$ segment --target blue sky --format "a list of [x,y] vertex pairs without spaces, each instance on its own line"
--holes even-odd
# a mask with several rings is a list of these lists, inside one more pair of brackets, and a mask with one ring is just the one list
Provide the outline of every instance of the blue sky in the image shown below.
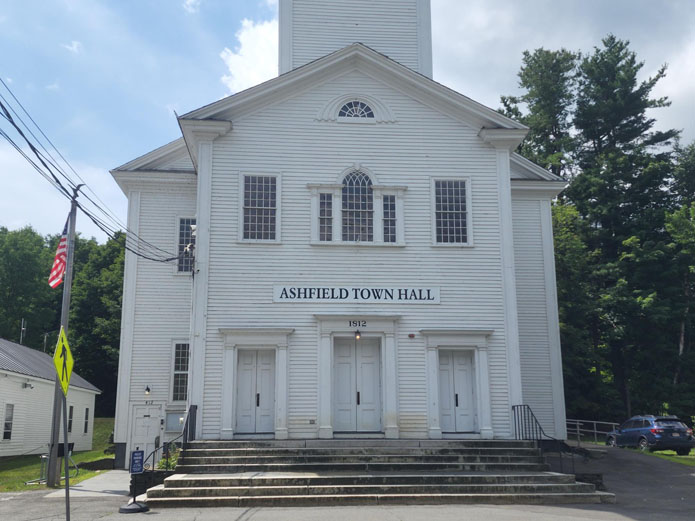
[[[277,0],[4,0],[0,5],[0,74],[41,127],[100,197],[115,212],[125,221],[125,199],[107,171],[180,136],[173,112],[184,113],[277,74]],[[589,52],[609,31],[630,42],[644,64],[644,76],[651,74],[663,63],[669,63],[669,75],[657,88],[657,95],[669,95],[674,105],[655,113],[661,127],[683,128],[686,143],[695,139],[695,2],[691,0],[664,0],[657,2],[641,0],[524,0],[432,0],[434,71],[435,79],[493,108],[498,108],[500,94],[515,94],[521,51],[538,47],[578,49]],[[41,233],[59,233],[69,205],[2,140],[0,150],[0,225],[14,229],[30,224]],[[85,236],[105,237],[81,216],[77,228]]]

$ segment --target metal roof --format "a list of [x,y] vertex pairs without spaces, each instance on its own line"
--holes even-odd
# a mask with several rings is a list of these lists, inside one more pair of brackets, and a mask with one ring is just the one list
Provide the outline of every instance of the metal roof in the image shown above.
[[[31,348],[0,338],[0,370],[5,370],[11,372],[53,381],[55,380],[55,369],[52,357],[47,354]],[[87,389],[92,391],[101,392],[99,389],[84,379],[74,372],[73,373],[70,380],[70,386]]]

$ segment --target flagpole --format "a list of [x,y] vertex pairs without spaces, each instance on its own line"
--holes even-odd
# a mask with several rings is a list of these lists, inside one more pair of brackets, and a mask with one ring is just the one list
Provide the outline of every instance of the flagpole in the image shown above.
[[[66,268],[63,284],[63,289],[61,315],[61,326],[67,335],[68,327],[73,269],[77,200],[78,192],[82,184],[74,188],[71,200],[67,241],[68,245],[67,249]],[[47,473],[47,486],[55,487],[60,485],[60,469],[58,465],[58,451],[62,402],[64,396],[57,374],[56,377],[54,393],[50,447],[49,459]],[[66,462],[68,455],[66,451],[64,458]],[[65,434],[67,439],[67,431]]]

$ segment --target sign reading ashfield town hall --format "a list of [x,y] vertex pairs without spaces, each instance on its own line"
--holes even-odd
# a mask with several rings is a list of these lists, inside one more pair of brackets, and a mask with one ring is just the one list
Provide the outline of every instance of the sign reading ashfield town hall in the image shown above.
[[381,303],[426,304],[440,304],[440,287],[374,287],[352,286],[296,286],[274,285],[273,302],[324,302]]

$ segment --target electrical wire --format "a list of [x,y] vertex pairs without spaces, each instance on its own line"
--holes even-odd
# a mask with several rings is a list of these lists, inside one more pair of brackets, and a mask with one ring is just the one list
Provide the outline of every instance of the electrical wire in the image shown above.
[[[102,231],[111,239],[115,238],[117,233],[124,228],[126,232],[124,244],[125,249],[142,258],[158,262],[171,262],[179,259],[180,255],[175,255],[143,239],[125,225],[107,206],[69,163],[34,120],[4,81],[0,78],[2,84],[40,133],[53,148],[61,159],[82,183],[92,193],[99,203],[82,191],[82,196],[90,202],[94,209],[87,208],[81,202],[77,202],[77,207]],[[0,116],[11,124],[17,133],[21,136],[38,160],[40,165],[29,156],[4,130],[0,129],[0,136],[6,139],[17,152],[45,179],[65,197],[72,200],[71,192],[61,182],[53,170],[66,180],[67,184],[73,189],[78,185],[59,164],[57,160],[49,151],[2,94],[0,94]],[[35,140],[45,153],[44,155],[26,135],[27,133]],[[26,134],[20,127],[17,121],[27,130]],[[101,213],[103,217],[96,216],[95,210]]]

